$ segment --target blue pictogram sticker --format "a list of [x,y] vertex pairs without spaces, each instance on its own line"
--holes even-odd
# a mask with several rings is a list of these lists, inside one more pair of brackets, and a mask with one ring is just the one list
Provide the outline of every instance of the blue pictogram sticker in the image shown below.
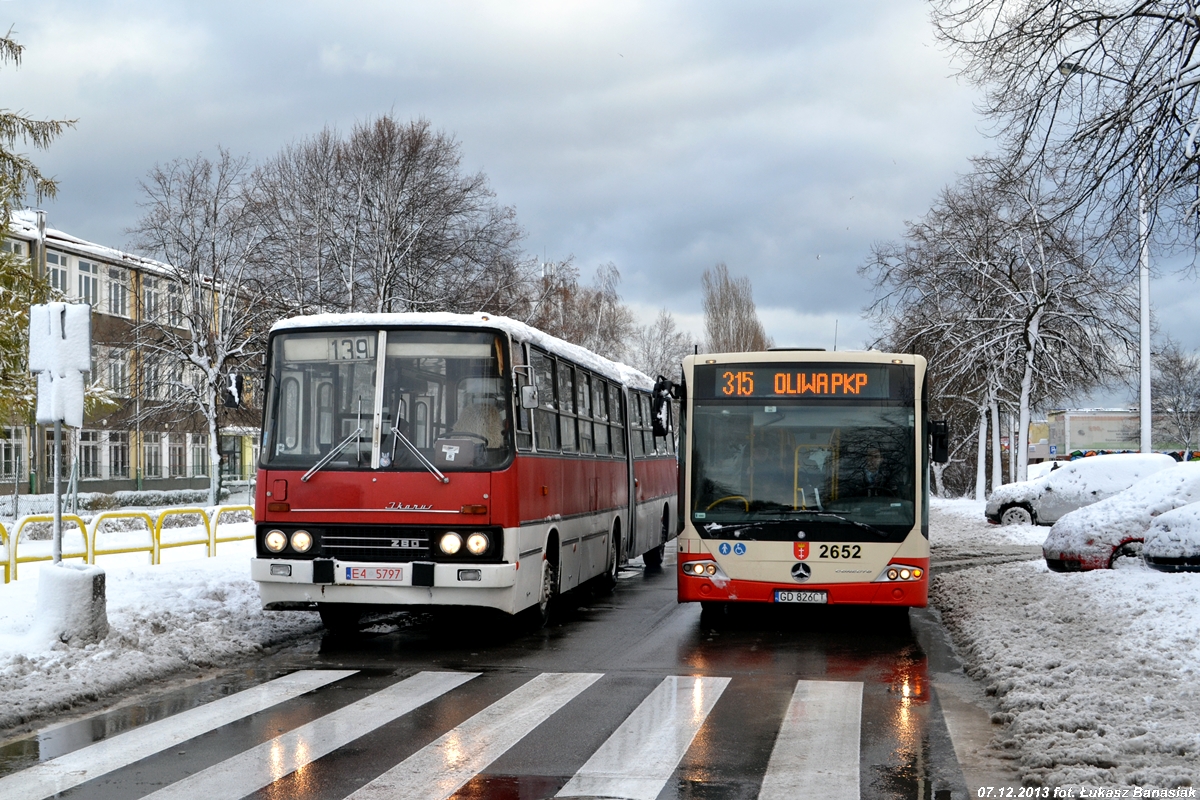
[[722,542],[719,546],[719,553],[722,555],[728,555],[731,551],[731,545],[727,542]]
[[347,581],[351,580],[352,568],[350,567],[346,567],[346,579]]
[[733,552],[737,555],[744,555],[746,552],[746,545],[743,543],[738,543],[733,547]]

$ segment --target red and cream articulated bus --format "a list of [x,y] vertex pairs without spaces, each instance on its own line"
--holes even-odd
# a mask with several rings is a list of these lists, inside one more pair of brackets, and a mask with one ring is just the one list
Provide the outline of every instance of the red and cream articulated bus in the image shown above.
[[788,351],[694,355],[684,360],[680,428],[681,471],[678,601],[702,603],[709,609],[736,602],[926,606],[929,583],[928,488],[929,439],[933,440],[933,459],[945,460],[945,424],[925,421],[926,361],[920,356],[867,352]]
[[513,615],[527,609],[544,620],[554,596],[593,578],[614,582],[620,562],[641,555],[647,565],[661,564],[664,543],[674,534],[677,470],[672,436],[654,436],[650,410],[653,382],[644,374],[509,319],[492,315],[430,314],[316,315],[281,321],[270,331],[261,451],[256,498],[257,555],[251,566],[265,609],[316,609],[329,629],[353,627],[366,610],[394,607],[463,606],[493,608]]

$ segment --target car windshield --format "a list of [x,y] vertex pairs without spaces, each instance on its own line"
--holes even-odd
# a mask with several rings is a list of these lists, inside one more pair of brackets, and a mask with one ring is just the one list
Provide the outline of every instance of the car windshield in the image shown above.
[[508,462],[512,452],[502,337],[492,332],[441,330],[352,331],[287,333],[275,336],[270,370],[271,388],[264,433],[264,462],[275,468],[308,468],[333,453],[326,469],[361,469],[426,470],[423,460],[444,471],[498,467]]
[[692,519],[701,535],[722,536],[732,533],[743,538],[794,538],[801,531],[809,538],[858,538],[906,536],[914,524],[915,493],[914,410],[911,405],[800,405],[738,405],[697,402],[693,409],[692,470]]

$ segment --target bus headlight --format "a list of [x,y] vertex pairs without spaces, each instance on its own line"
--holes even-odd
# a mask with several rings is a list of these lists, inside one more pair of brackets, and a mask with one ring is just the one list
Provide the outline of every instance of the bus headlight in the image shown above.
[[907,565],[890,565],[886,569],[876,580],[876,582],[899,582],[919,580],[923,577],[924,573],[923,568]]
[[462,548],[463,542],[462,538],[458,533],[452,532],[448,532],[443,534],[439,541],[439,547],[443,553],[450,555],[454,555]]
[[270,530],[264,538],[264,545],[269,551],[277,553],[282,551],[286,547],[288,540],[287,536],[280,530]]
[[304,530],[299,530],[292,534],[290,540],[292,548],[296,551],[302,553],[307,552],[312,546],[313,542],[313,538],[310,533]]
[[681,569],[684,574],[693,577],[714,577],[722,573],[716,563],[712,561],[699,560],[697,561],[686,561],[681,563]]
[[466,545],[469,552],[474,555],[479,556],[486,552],[490,544],[488,537],[483,532],[476,532],[469,535],[466,541]]

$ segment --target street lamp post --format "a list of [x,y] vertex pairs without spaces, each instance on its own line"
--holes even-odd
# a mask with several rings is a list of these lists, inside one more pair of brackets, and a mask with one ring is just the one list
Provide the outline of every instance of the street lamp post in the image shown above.
[[[1139,448],[1144,454],[1152,451],[1150,311],[1149,232],[1145,179],[1145,159],[1141,140],[1143,132],[1140,128],[1137,132],[1139,143],[1139,152],[1137,165],[1139,230],[1139,285],[1140,307],[1139,323],[1140,329],[1139,354],[1139,425],[1140,431]],[[1119,78],[1098,73],[1074,62],[1064,61],[1059,64],[1058,70],[1065,78],[1077,74],[1089,74],[1105,79],[1128,84]]]

